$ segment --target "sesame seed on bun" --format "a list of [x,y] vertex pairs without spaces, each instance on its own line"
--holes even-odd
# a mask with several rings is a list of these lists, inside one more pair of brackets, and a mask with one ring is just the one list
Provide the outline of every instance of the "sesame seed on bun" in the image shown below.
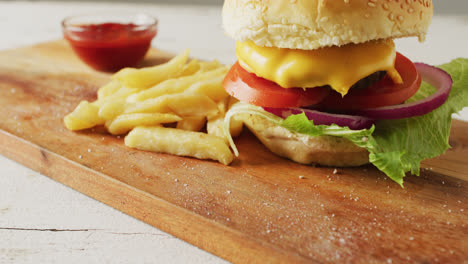
[[414,36],[424,39],[432,17],[433,7],[431,0],[262,0],[225,0],[223,11],[223,23],[226,33],[237,41],[252,41],[259,46],[311,50],[327,46],[340,46],[351,43],[356,44],[378,39],[396,38]]

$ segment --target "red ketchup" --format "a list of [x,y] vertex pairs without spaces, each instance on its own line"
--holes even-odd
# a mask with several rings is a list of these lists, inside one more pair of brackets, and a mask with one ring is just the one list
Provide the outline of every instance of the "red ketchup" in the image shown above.
[[136,66],[144,57],[151,45],[151,41],[157,34],[157,24],[147,25],[139,25],[132,23],[103,23],[101,24],[94,24],[64,25],[64,37],[68,40],[76,54],[87,64],[96,70],[105,71],[116,71],[122,68],[127,67]]

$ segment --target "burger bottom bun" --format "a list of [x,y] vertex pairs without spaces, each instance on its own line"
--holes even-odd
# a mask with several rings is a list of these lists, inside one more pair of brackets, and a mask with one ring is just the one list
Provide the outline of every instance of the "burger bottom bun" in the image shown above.
[[363,165],[369,163],[369,154],[367,150],[357,146],[350,141],[344,138],[329,136],[323,136],[313,137],[292,132],[282,127],[276,125],[259,116],[246,114],[240,117],[244,123],[269,150],[278,155],[292,160],[299,163],[306,164],[315,164],[328,166],[347,167]]

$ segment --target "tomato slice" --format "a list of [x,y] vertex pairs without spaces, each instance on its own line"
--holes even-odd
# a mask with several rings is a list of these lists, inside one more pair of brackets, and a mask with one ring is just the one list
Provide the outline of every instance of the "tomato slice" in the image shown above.
[[300,107],[313,105],[318,103],[326,97],[329,93],[331,89],[324,87],[320,87],[304,89],[300,88],[284,88],[273,82],[257,76],[256,75],[245,70],[236,62],[232,67],[226,76],[223,82],[223,85],[226,91],[232,96],[240,100],[257,106],[278,108],[289,107]]
[[379,81],[366,88],[360,89],[351,89],[348,94],[343,97],[338,93],[333,91],[321,102],[318,108],[328,110],[352,110],[372,108],[394,105],[403,103],[417,92],[421,84],[421,77],[413,63],[407,58],[399,53],[397,53],[395,64],[396,69],[402,78],[403,83],[399,84],[395,84],[387,75]]

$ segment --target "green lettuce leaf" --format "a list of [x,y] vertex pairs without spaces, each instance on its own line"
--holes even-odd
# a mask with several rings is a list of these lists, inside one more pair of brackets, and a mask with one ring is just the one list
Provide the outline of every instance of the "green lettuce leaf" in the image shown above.
[[[420,166],[420,162],[426,159],[437,157],[450,148],[449,143],[449,137],[452,118],[452,114],[461,111],[464,107],[468,106],[468,59],[462,59],[460,58],[439,67],[451,75],[453,80],[453,85],[448,99],[442,106],[428,114],[421,116],[404,119],[394,120],[381,120],[376,124],[376,128],[372,136],[375,141],[374,151],[370,151],[369,161],[393,180],[402,185],[406,172],[411,172],[411,174],[419,175]],[[425,83],[421,87],[416,95],[412,97],[409,101],[416,101],[425,98],[431,94],[436,90],[431,86]]]
[[[315,125],[306,118],[305,114],[293,115],[285,119],[280,118],[263,110],[262,108],[246,104],[242,104],[233,108],[226,114],[225,125],[225,131],[229,131],[229,120],[234,114],[246,113],[259,115],[278,125],[286,128],[294,132],[314,136],[329,135],[347,138],[355,144],[368,150],[370,162],[394,181],[403,186],[403,179],[408,171],[412,174],[419,175],[421,161],[441,155],[450,147],[448,143],[451,123],[453,113],[457,113],[468,105],[468,59],[459,58],[439,67],[446,71],[452,76],[453,84],[451,92],[448,99],[442,106],[427,115],[397,120],[382,120],[376,123],[375,128],[360,130],[351,130],[346,127],[319,125]],[[419,90],[409,101],[417,101],[433,93],[435,89],[428,84],[424,83]],[[237,150],[231,138],[230,142],[237,156]]]

